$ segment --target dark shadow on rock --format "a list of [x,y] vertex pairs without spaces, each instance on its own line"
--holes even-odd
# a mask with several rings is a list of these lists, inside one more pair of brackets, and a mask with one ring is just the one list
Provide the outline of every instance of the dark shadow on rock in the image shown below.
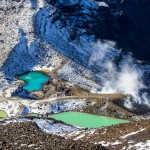
[[150,107],[147,105],[143,103],[139,103],[134,101],[134,99],[133,101],[131,97],[130,102],[132,106],[130,107],[132,108],[127,108],[129,107],[125,106],[125,100],[119,101],[114,101],[113,103],[122,108],[136,115],[140,115],[138,116],[143,115],[144,116],[150,114]]
[[30,0],[32,8],[32,9],[36,10],[37,6],[37,0]]
[[5,72],[3,73],[12,77],[13,76],[17,76],[18,74],[22,74],[26,72],[31,71],[33,67],[39,63],[39,62],[43,60],[45,55],[46,55],[45,49],[43,48],[41,44],[39,44],[35,39],[31,44],[29,48],[27,44],[28,42],[28,38],[27,40],[26,35],[23,30],[24,29],[19,29],[19,32],[21,35],[19,42],[10,52],[8,57],[1,68],[1,71]]
[[[122,48],[122,51],[127,52],[132,52],[134,56],[138,59],[150,61],[150,49],[149,51],[150,44],[150,32],[149,28],[150,22],[150,1],[146,0],[143,3],[141,0],[131,1],[127,0],[123,2],[119,0],[112,1],[108,2],[109,7],[101,7],[103,6],[92,8],[92,5],[89,7],[84,4],[85,6],[79,1],[75,3],[75,1],[69,2],[61,1],[47,0],[47,2],[57,8],[57,11],[52,15],[50,16],[51,8],[45,7],[36,14],[35,21],[35,28],[36,34],[40,39],[45,40],[53,45],[56,50],[65,55],[71,59],[75,58],[75,54],[74,54],[76,50],[64,41],[65,46],[58,41],[64,39],[58,36],[57,41],[53,41],[52,37],[53,35],[54,39],[58,32],[61,34],[63,28],[69,31],[69,35],[71,40],[77,40],[83,33],[84,28],[84,34],[91,35],[95,35],[96,39],[105,40],[109,40],[116,41],[118,48]],[[54,26],[57,22],[57,32],[53,33],[49,28]],[[81,54],[88,60],[88,54]],[[56,42],[60,44],[60,49],[56,46]],[[83,62],[84,65],[85,60],[80,59],[79,62]],[[64,36],[68,37],[67,36],[64,29]],[[58,24],[60,20],[61,24]],[[52,24],[54,25],[50,25],[50,21]],[[78,59],[74,60],[78,62]],[[72,55],[69,54],[72,53]]]
[[39,99],[37,97],[26,90],[23,89],[23,87],[17,87],[19,88],[10,95],[12,96],[16,96],[26,99],[35,100]]
[[29,113],[29,108],[28,107],[24,107],[23,112],[22,110],[21,116],[25,115]]
[[[93,52],[92,51],[90,43],[94,43],[96,39],[94,38],[96,34],[94,34],[98,31],[94,31],[94,29],[89,26],[94,26],[97,21],[97,17],[101,14],[98,11],[97,14],[93,16],[93,13],[89,14],[91,18],[90,20],[86,19],[86,14],[82,13],[83,10],[84,12],[84,8],[80,10],[81,6],[76,7],[76,9],[72,9],[71,8],[72,12],[67,13],[68,9],[72,6],[68,6],[69,8],[62,9],[58,10],[55,11],[54,7],[50,6],[47,6],[38,11],[34,18],[35,18],[34,23],[35,32],[35,36],[43,41],[45,41],[51,45],[54,49],[67,57],[73,61],[91,70],[96,73],[101,71],[101,68],[97,65],[90,66],[89,64],[89,60]],[[112,52],[114,52],[114,55],[118,55],[119,51],[112,49],[111,53]],[[118,60],[118,57],[115,58],[110,58],[115,61],[114,62]],[[91,33],[87,31],[90,29]],[[109,59],[110,53],[109,56],[106,58]],[[84,40],[86,40],[85,44]],[[103,14],[102,17],[104,17]],[[86,30],[87,32],[84,31]]]

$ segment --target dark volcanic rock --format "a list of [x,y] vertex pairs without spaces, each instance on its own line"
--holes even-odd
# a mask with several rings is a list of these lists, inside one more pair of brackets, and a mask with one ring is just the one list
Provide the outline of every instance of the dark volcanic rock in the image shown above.
[[31,150],[35,149],[48,150],[84,150],[82,149],[91,150],[106,150],[106,148],[101,146],[99,143],[99,145],[91,144],[93,143],[84,142],[79,140],[75,141],[68,139],[55,135],[45,133],[41,131],[37,128],[36,124],[28,122],[24,123],[11,123],[7,125],[3,126],[0,127],[0,149],[7,150],[18,149],[27,150],[25,149]]
[[[125,19],[124,17],[120,16],[120,26],[123,27],[122,30],[124,34],[123,33],[122,38],[120,35],[121,41],[118,39],[116,39],[117,41],[119,40],[119,43],[133,52],[134,55],[139,59],[143,59],[150,60],[150,49],[149,51],[150,43],[150,27],[149,29],[150,23],[150,1],[148,0],[142,0],[144,1],[138,0],[133,0],[135,1],[127,0],[119,0],[115,1],[111,1],[110,4],[112,8],[113,6],[115,10],[123,11],[125,15],[127,18]],[[119,27],[115,30],[118,32],[119,31]]]
[[[137,59],[150,60],[150,49],[149,51],[150,43],[150,27],[149,29],[150,21],[150,2],[147,0],[142,1],[140,0],[136,0],[132,1],[128,0],[115,0],[109,1],[105,0],[109,7],[105,7],[96,5],[95,1],[88,2],[75,0],[73,1],[47,0],[48,3],[56,7],[59,11],[56,12],[56,15],[53,20],[54,21],[60,20],[64,26],[70,25],[75,31],[71,34],[71,39],[74,40],[80,36],[81,32],[77,31],[80,29],[86,29],[86,34],[91,35],[95,35],[97,39],[117,41],[118,47],[123,49],[123,51],[132,52]],[[101,0],[97,0],[97,2],[101,2]]]

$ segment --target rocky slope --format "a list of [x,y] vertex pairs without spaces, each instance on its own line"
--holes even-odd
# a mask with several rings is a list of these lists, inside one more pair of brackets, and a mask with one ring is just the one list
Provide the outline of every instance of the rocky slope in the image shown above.
[[[66,140],[64,137],[56,136],[58,135],[49,134],[42,132],[38,129],[35,123],[25,122],[27,123],[19,123],[11,124],[11,123],[5,126],[1,126],[0,131],[0,148],[4,150],[20,149],[24,150],[27,149],[31,150],[35,149],[48,150],[80,150],[84,149],[91,150],[106,150],[106,148],[100,145],[101,144],[97,145],[78,140],[79,141],[68,140],[70,139]],[[24,128],[20,128],[21,125]],[[32,137],[27,135],[31,135],[32,133]],[[13,129],[12,127],[13,125]]]
[[[28,119],[25,123],[25,119],[16,119],[12,120],[8,119],[4,121],[5,125],[1,125],[0,132],[0,147],[3,149],[45,149],[50,149],[54,150],[61,149],[59,150],[68,149],[76,149],[80,150],[84,149],[95,150],[107,149],[112,150],[123,150],[127,149],[130,150],[134,150],[149,149],[150,145],[149,141],[150,135],[149,137],[150,127],[149,125],[150,121],[148,120],[144,120],[131,122],[126,124],[121,124],[103,128],[97,129],[89,129],[77,128],[66,125],[57,121],[48,120],[44,119],[34,119],[32,120]],[[54,129],[55,126],[58,129]]]
[[[25,114],[30,112],[37,113],[56,113],[71,110],[77,110],[97,114],[110,115],[123,118],[141,119],[144,115],[149,119],[150,93],[150,49],[149,51],[150,43],[149,18],[150,4],[148,0],[132,0],[59,0],[2,0],[0,6],[0,102],[0,109],[5,110],[9,116],[20,116],[22,112]],[[139,143],[145,146],[143,143],[147,145],[149,137],[147,133],[149,132],[149,120],[142,121],[116,126],[109,129],[109,127],[91,131],[72,132],[73,128],[68,128],[72,130],[68,135],[71,139],[66,140],[62,137],[44,133],[35,126],[35,124],[27,122],[23,123],[11,123],[0,128],[0,148],[4,149],[8,149],[8,147],[21,149],[26,148],[31,149],[35,148],[48,149],[51,145],[51,149],[68,149],[83,149],[83,147],[87,149],[105,149],[100,144],[112,149],[126,149],[139,148]],[[13,77],[31,70],[44,70],[48,70],[48,74],[52,77],[52,81],[47,82],[42,91],[41,97],[52,97],[41,101],[30,101],[33,95],[26,91],[22,90],[22,82]],[[68,96],[73,95],[73,92],[83,96],[90,96],[90,93],[115,93],[132,94],[121,102],[110,102],[107,97],[103,98],[99,101],[97,98],[86,101],[85,98],[78,98],[78,101],[74,98],[65,101],[62,97],[63,102],[55,101],[59,96]],[[46,120],[37,120],[35,121],[43,127],[44,123],[48,123],[56,126],[53,132],[57,128],[57,124]],[[18,96],[28,98],[28,100],[16,98],[10,96]],[[133,136],[127,135],[133,132],[141,132]],[[80,139],[81,137],[82,141],[73,141],[72,139]],[[136,141],[131,141],[132,136],[136,138]],[[89,141],[90,141],[99,145],[90,144]],[[141,141],[138,140],[138,136],[142,137]],[[103,134],[104,131],[104,136],[100,137],[99,134]],[[64,128],[58,128],[58,130],[64,130]],[[31,133],[33,133],[31,137],[27,136]],[[119,138],[125,137],[124,141]],[[119,136],[113,134],[115,131]],[[142,116],[135,116],[131,113]],[[105,135],[105,129],[108,131]],[[65,90],[69,90],[67,94]],[[10,136],[13,134],[17,136]],[[137,130],[133,129],[134,126]]]

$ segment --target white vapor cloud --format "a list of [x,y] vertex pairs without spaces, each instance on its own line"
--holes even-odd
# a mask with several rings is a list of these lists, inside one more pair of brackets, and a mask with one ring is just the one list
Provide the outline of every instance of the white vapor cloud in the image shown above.
[[[149,101],[146,93],[139,94],[141,90],[146,88],[146,87],[142,81],[142,70],[140,70],[132,57],[128,54],[129,55],[122,54],[121,53],[121,51],[115,48],[115,43],[113,42],[107,41],[103,42],[99,41],[93,46],[91,56],[89,60],[89,65],[92,66],[96,66],[101,68],[101,70],[100,75],[105,79],[103,82],[102,89],[99,93],[119,93],[130,94],[132,95],[135,102],[140,103],[144,103],[148,105],[149,105]],[[117,66],[115,62],[116,58],[121,54],[122,57],[122,58],[118,64]]]

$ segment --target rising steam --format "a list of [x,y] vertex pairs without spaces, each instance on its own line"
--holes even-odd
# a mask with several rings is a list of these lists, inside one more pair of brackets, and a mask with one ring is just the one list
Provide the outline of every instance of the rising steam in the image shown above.
[[[142,93],[141,95],[141,90],[146,89],[146,87],[143,82],[142,79],[143,73],[142,75],[142,70],[139,69],[137,61],[134,60],[130,54],[124,54],[119,50],[115,48],[115,43],[113,42],[108,41],[102,42],[98,41],[93,47],[92,53],[90,58],[89,61],[89,66],[96,65],[101,68],[99,69],[101,70],[100,75],[104,78],[103,85],[101,91],[101,93],[119,93],[130,94],[132,95],[135,102],[140,103],[149,104],[147,93]],[[116,59],[121,56],[121,59]]]

